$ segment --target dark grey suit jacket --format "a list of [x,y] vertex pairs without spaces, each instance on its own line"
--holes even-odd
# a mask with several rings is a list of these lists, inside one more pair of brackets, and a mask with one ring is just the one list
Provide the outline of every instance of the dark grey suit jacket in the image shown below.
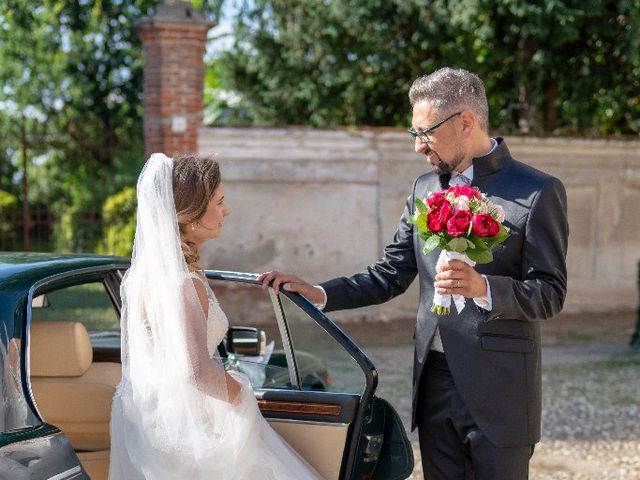
[[503,139],[497,137],[498,147],[486,157],[473,159],[474,177],[472,184],[505,209],[505,224],[510,230],[511,236],[494,250],[494,262],[474,267],[478,272],[487,276],[492,295],[492,309],[489,313],[480,309],[468,298],[464,309],[459,315],[452,306],[451,315],[438,317],[430,311],[434,290],[435,267],[439,251],[422,255],[423,242],[407,220],[414,210],[414,199],[441,189],[436,173],[428,173],[416,179],[394,239],[386,248],[382,259],[357,275],[336,278],[321,284],[327,295],[326,311],[353,308],[384,302],[404,292],[418,274],[420,286],[420,299],[417,316],[413,381],[413,409],[412,428],[416,427],[416,413],[420,407],[417,396],[418,385],[436,326],[439,326],[445,353],[456,385],[475,421],[491,442],[500,447],[532,445],[540,440],[541,406],[540,334],[539,320],[549,319],[561,311],[567,290],[566,259],[568,236],[565,189],[558,179],[513,159]]

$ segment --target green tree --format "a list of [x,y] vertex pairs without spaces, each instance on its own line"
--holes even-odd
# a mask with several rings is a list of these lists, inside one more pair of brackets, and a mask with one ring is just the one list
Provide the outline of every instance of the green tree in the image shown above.
[[18,209],[18,199],[13,195],[0,189],[0,250],[7,250],[13,248],[16,236],[17,236],[12,224],[14,218]]
[[243,2],[235,21],[234,46],[219,57],[223,82],[238,91],[250,106],[257,123],[280,124],[304,124],[323,127],[355,124],[378,125],[405,124],[407,119],[407,90],[412,80],[422,72],[446,63],[446,59],[452,57],[463,59],[468,56],[463,43],[455,40],[465,33],[449,25],[450,10],[445,0],[436,0],[431,2],[375,0],[259,0]]
[[477,32],[477,60],[482,62],[481,69],[491,86],[493,107],[499,115],[498,125],[517,125],[519,131],[538,133],[589,134],[599,135],[640,133],[640,4],[637,0],[626,1],[602,0],[523,2],[483,0],[475,3],[476,12],[468,26]]
[[101,253],[125,256],[130,256],[132,252],[136,223],[136,189],[132,187],[125,187],[125,188],[107,198],[103,206],[102,214],[105,222],[104,235],[99,245],[97,250]]
[[251,109],[246,117],[263,124],[302,124],[325,127],[340,125],[405,125],[408,120],[407,89],[416,77],[445,65],[461,67],[475,71],[486,81],[493,123],[503,132],[606,134],[640,134],[640,35],[640,0],[543,0],[536,2],[496,0],[242,0],[234,22],[234,44],[211,62],[224,89],[235,90],[241,97],[240,106]]
[[[143,160],[141,117],[142,51],[134,23],[143,15],[150,13],[157,0],[63,2],[57,1],[8,0],[0,10],[0,107],[0,139],[0,167],[22,182],[5,188],[18,194],[23,202],[48,204],[60,219],[67,220],[60,223],[57,248],[67,250],[92,249],[99,231],[87,236],[78,233],[76,218],[85,218],[88,211],[99,211],[105,196],[133,180],[130,175],[120,173],[125,162],[133,160],[133,168],[127,166],[123,172],[137,171]],[[31,180],[27,191],[25,178]]]

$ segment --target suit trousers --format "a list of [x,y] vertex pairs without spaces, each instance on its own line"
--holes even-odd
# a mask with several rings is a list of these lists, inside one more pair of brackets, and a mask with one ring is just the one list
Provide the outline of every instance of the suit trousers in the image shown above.
[[417,421],[424,476],[425,480],[524,480],[528,478],[529,462],[534,446],[500,448],[490,442],[475,423],[459,394],[446,361],[446,355],[433,350],[429,352],[420,384],[418,401],[419,409]]

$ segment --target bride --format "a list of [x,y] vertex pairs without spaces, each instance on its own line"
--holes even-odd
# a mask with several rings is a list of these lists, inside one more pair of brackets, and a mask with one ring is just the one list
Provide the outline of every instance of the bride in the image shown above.
[[205,278],[198,263],[200,246],[206,241],[221,235],[223,220],[230,213],[225,203],[218,163],[212,156],[179,156],[172,160],[162,154],[152,154],[139,177],[137,188],[138,205],[136,234],[131,266],[122,282],[122,379],[118,386],[112,405],[110,479],[127,479],[287,480],[321,479],[320,475],[273,430],[260,413],[250,383],[243,374],[225,371],[215,349],[228,329],[228,322]]

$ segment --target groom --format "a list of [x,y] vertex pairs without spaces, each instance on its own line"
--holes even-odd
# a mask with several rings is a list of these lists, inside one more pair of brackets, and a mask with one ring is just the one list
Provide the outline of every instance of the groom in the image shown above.
[[[425,479],[523,480],[528,477],[529,460],[540,437],[541,413],[540,321],[552,318],[562,310],[567,286],[565,261],[568,237],[565,190],[560,180],[513,159],[503,138],[488,136],[488,107],[483,83],[476,75],[461,69],[444,68],[414,81],[409,93],[413,112],[411,133],[417,153],[423,155],[433,171],[416,178],[394,237],[380,260],[349,278],[339,276],[315,287],[293,275],[270,272],[262,275],[262,284],[299,292],[328,311],[382,303],[404,292],[418,275],[420,291],[415,338],[412,429],[418,428]],[[436,272],[437,251],[422,255],[423,242],[409,221],[414,209],[414,201],[450,184],[470,183],[504,208],[510,238],[494,249],[494,262],[472,267],[461,261],[449,261]],[[465,308],[458,313],[454,307],[448,316],[436,316],[430,309],[434,292],[466,296]]]

